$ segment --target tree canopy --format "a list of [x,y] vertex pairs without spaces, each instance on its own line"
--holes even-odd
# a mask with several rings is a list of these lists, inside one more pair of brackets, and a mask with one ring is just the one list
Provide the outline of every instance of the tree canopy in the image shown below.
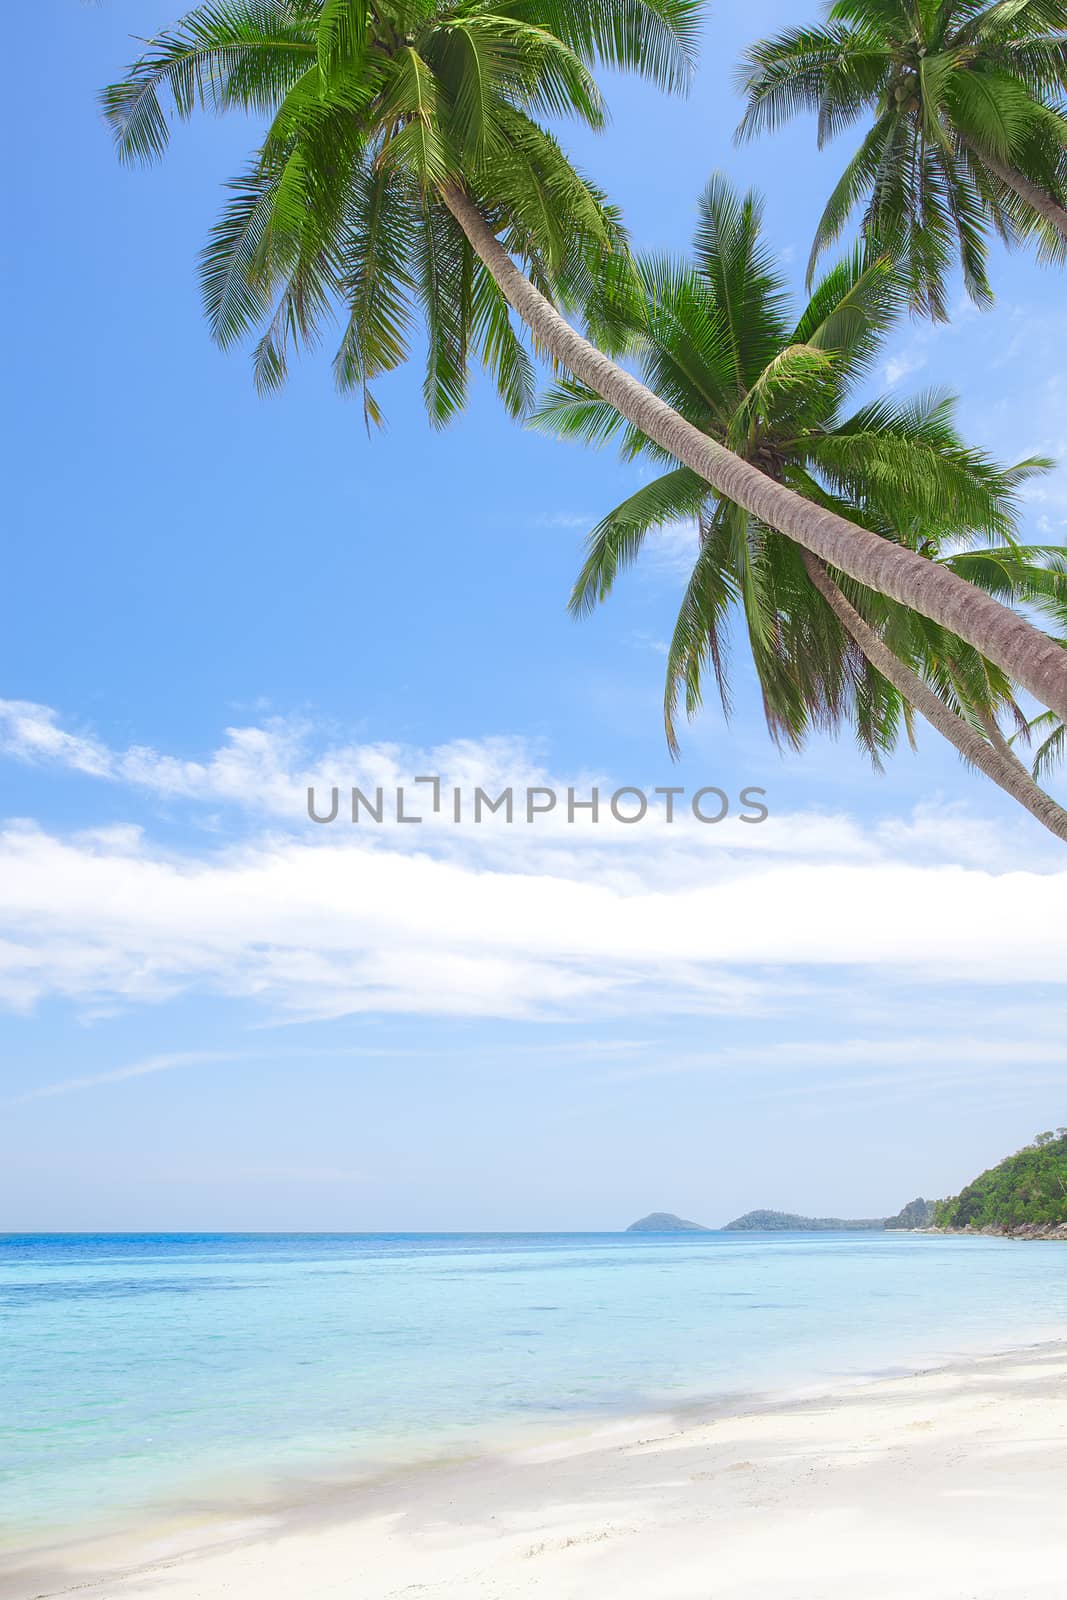
[[[1067,611],[1067,550],[1017,543],[1018,491],[1028,477],[1051,464],[1039,457],[1004,467],[963,441],[956,427],[952,397],[934,391],[910,400],[853,397],[869,378],[886,332],[900,312],[905,290],[892,263],[857,250],[825,274],[806,305],[791,309],[786,280],[764,235],[761,200],[715,175],[701,197],[691,260],[643,255],[619,287],[608,278],[597,316],[600,338],[636,358],[648,385],[692,424],[806,498],[952,569],[1005,600]],[[570,604],[581,615],[609,596],[621,572],[636,561],[648,536],[670,524],[690,522],[700,536],[667,657],[665,717],[669,743],[676,750],[679,700],[691,716],[702,703],[705,677],[713,677],[725,710],[730,710],[729,623],[741,619],[760,681],[768,725],[776,738],[798,746],[812,730],[851,725],[863,748],[878,762],[910,724],[910,706],[854,644],[813,586],[797,546],[680,465],[584,385],[563,379],[538,404],[533,421],[544,429],[595,444],[619,437],[623,459],[645,459],[665,470],[637,489],[595,525]],[[839,580],[848,598],[900,659],[922,676],[953,711],[965,717],[1016,716],[1012,687],[1006,676],[959,638],[913,611],[846,579]]]
[[1007,241],[1035,240],[1042,256],[1062,262],[1067,251],[1067,125],[1062,100],[1067,84],[1067,2],[1055,0],[839,0],[829,7],[825,24],[795,27],[750,48],[738,76],[748,104],[738,132],[744,138],[777,127],[803,110],[816,113],[819,145],[863,119],[867,126],[817,225],[810,267],[860,208],[865,236],[875,249],[894,249],[905,265],[912,307],[946,319],[949,270],[959,263],[969,295],[981,305],[993,299],[987,276],[988,237],[993,230]]
[[1028,1224],[1067,1224],[1067,1126],[1037,1134],[1032,1143],[981,1175],[954,1197],[938,1202],[935,1217],[936,1225],[949,1228],[984,1227],[1011,1229]]
[[567,116],[598,129],[605,122],[605,104],[591,69],[598,64],[636,71],[668,90],[684,87],[692,70],[699,0],[354,0],[207,0],[150,43],[125,77],[104,92],[103,105],[122,160],[151,162],[169,142],[168,104],[181,120],[200,108],[219,113],[237,109],[269,118],[265,137],[240,175],[202,256],[201,279],[206,319],[223,347],[255,333],[255,382],[268,391],[284,382],[291,351],[318,343],[331,321],[341,321],[333,369],[339,389],[360,392],[368,420],[381,420],[372,382],[408,359],[414,326],[421,317],[428,336],[425,400],[432,421],[443,424],[465,403],[470,357],[482,360],[511,414],[522,414],[533,396],[533,367],[502,295],[440,196],[455,184],[475,199],[508,250],[545,294],[567,303],[579,297],[597,258],[624,243],[617,211],[568,159],[546,123]]

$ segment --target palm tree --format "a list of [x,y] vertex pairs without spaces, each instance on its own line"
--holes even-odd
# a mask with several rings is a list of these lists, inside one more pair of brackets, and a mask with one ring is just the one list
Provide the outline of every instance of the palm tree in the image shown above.
[[740,83],[748,104],[738,132],[743,138],[777,126],[804,109],[817,112],[819,144],[864,116],[871,124],[827,204],[815,234],[810,266],[839,233],[862,199],[864,234],[880,249],[897,245],[907,270],[912,306],[938,319],[946,318],[946,270],[958,257],[968,291],[977,304],[990,303],[986,245],[990,224],[1006,241],[1033,237],[1046,258],[1062,261],[1067,255],[1067,130],[1062,97],[1067,84],[1067,2],[1053,0],[839,0],[829,8],[826,25],[793,29],[754,46],[744,58]]
[[[645,381],[690,422],[804,497],[901,544],[1007,598],[1055,608],[1067,601],[1066,551],[1024,547],[1015,542],[1016,490],[1027,477],[1051,464],[1034,458],[1007,470],[962,443],[954,426],[951,401],[931,394],[905,405],[882,399],[851,408],[849,394],[867,374],[902,298],[900,280],[884,260],[869,264],[859,250],[820,281],[797,322],[790,316],[784,281],[763,238],[761,204],[715,177],[701,198],[692,263],[659,256],[638,259],[639,294],[609,293],[598,313],[603,334],[640,361]],[[713,674],[725,711],[730,709],[727,633],[732,614],[743,618],[772,736],[798,747],[811,730],[849,723],[876,764],[919,711],[973,763],[1066,841],[1067,813],[1039,789],[999,728],[1002,713],[1021,721],[1010,681],[958,635],[842,576],[703,481],[581,383],[562,379],[533,414],[538,425],[563,436],[599,443],[620,435],[623,458],[652,460],[664,469],[599,521],[570,604],[579,616],[607,598],[621,570],[636,560],[650,531],[683,519],[697,525],[700,542],[668,652],[665,713],[668,742],[676,753],[678,698],[692,716],[701,702],[705,677]]]
[[566,112],[596,127],[605,113],[588,63],[634,68],[667,88],[683,86],[690,72],[697,0],[456,0],[207,0],[154,42],[103,101],[122,157],[151,160],[165,148],[169,128],[159,94],[168,92],[179,117],[201,105],[271,114],[270,126],[204,253],[204,300],[213,331],[222,344],[265,325],[256,349],[257,380],[269,388],[284,379],[287,348],[314,341],[332,310],[342,309],[342,337],[334,362],[338,382],[362,389],[369,418],[377,414],[368,381],[404,361],[412,322],[420,312],[430,336],[427,396],[432,417],[444,421],[463,401],[469,354],[481,356],[512,411],[522,411],[533,387],[530,366],[506,311],[517,311],[538,349],[620,409],[636,426],[723,493],[837,569],[954,630],[1049,707],[1067,716],[1067,659],[1055,643],[1023,617],[939,565],[807,500],[691,425],[571,326],[558,308],[580,305],[603,264],[626,266],[618,218],[537,119]]

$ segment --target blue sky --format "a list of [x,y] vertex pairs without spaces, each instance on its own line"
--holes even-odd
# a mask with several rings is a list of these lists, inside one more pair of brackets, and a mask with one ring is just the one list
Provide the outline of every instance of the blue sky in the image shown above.
[[[114,161],[93,97],[173,10],[157,3],[48,1],[9,18],[13,58],[51,43],[47,102],[28,71],[11,85],[26,149],[13,171],[5,447],[12,508],[0,646],[0,1024],[6,1153],[0,1167],[0,1227],[613,1228],[656,1206],[719,1222],[753,1205],[868,1215],[958,1184],[1042,1127],[1064,1122],[1062,867],[1054,844],[928,736],[878,778],[845,743],[783,757],[768,742],[740,649],[734,722],[708,708],[670,764],[660,722],[662,654],[689,549],[684,535],[664,536],[596,619],[577,625],[564,612],[585,529],[635,481],[633,469],[509,424],[479,384],[468,415],[442,435],[423,421],[417,367],[381,385],[389,430],[368,440],[357,407],[334,396],[325,360],[304,362],[281,397],[257,399],[243,356],[215,351],[200,319],[194,265],[226,179],[254,140],[247,125],[201,120],[179,130],[161,169],[125,171]],[[713,10],[696,87],[685,103],[618,79],[608,85],[614,123],[602,137],[567,134],[570,148],[622,206],[640,245],[685,247],[698,191],[717,166],[765,191],[769,234],[799,286],[813,220],[838,172],[844,148],[817,155],[808,125],[737,151],[731,69],[745,43],[807,13],[764,2]],[[996,257],[997,310],[961,312],[947,329],[900,324],[877,379],[900,394],[932,384],[960,390],[967,435],[1007,460],[1038,450],[1067,456],[1063,280],[1024,257]],[[640,827],[316,828],[303,815],[305,783],[400,782],[433,770],[473,783],[762,785],[773,815],[761,828]],[[1067,475],[1043,482],[1026,507],[1034,537],[1064,537]]]

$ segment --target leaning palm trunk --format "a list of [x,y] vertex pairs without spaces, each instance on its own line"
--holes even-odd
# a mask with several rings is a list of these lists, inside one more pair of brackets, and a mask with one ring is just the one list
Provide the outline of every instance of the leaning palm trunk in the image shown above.
[[1067,718],[1067,652],[1022,617],[937,564],[800,497],[705,435],[573,329],[512,261],[467,194],[455,186],[444,186],[439,193],[477,254],[538,345],[645,434],[712,485],[720,493],[831,565],[869,588],[910,607],[966,640],[1048,707]]
[[1031,181],[1015,168],[1003,162],[962,134],[962,141],[977,159],[1067,240],[1067,212],[1048,191]]
[[[930,687],[891,651],[875,630],[858,613],[832,579],[823,562],[806,550],[802,556],[809,577],[842,625],[874,667],[883,675],[914,708],[970,762],[1026,809],[1053,834],[1067,842],[1067,812],[1041,790],[996,729],[997,737],[992,743],[948,707]],[[996,720],[989,718],[991,739]]]

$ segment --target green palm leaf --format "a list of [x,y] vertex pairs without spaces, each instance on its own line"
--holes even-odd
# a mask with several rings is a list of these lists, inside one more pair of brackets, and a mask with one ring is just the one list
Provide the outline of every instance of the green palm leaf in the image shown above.
[[707,484],[687,468],[679,467],[643,486],[606,516],[592,531],[587,540],[588,553],[571,595],[569,608],[574,615],[587,614],[611,592],[619,572],[635,561],[650,530],[699,517],[709,493]]
[[223,111],[234,105],[253,111],[271,110],[317,57],[313,29],[282,0],[212,0],[189,13],[176,28],[155,38],[128,77],[105,90],[101,100],[121,160],[146,161],[161,156],[169,141],[169,129],[160,93],[167,93],[179,118],[186,120],[197,106]]

